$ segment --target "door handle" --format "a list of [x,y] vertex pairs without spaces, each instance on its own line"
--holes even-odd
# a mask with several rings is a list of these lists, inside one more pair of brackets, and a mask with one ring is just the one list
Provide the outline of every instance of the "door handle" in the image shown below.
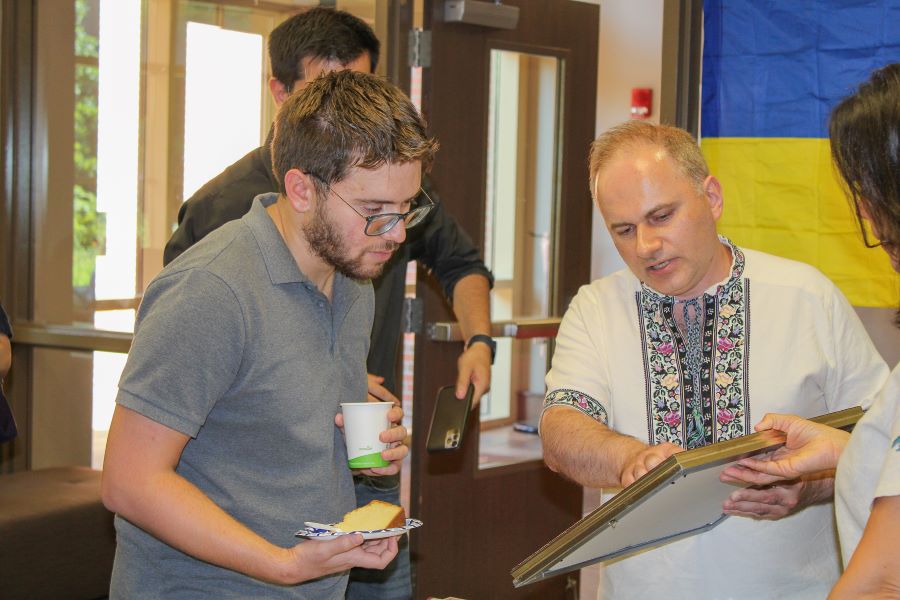
[[[498,338],[528,339],[539,338],[554,338],[558,331],[561,320],[559,316],[541,319],[517,319],[502,321],[495,321],[491,323],[491,337]],[[464,341],[458,322],[434,322],[427,325],[426,334],[429,340],[443,342],[455,342]]]

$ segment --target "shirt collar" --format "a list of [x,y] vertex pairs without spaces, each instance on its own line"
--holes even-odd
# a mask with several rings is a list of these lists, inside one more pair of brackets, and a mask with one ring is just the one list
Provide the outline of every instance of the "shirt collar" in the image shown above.
[[[271,281],[273,285],[300,283],[312,291],[318,291],[317,287],[300,269],[273,221],[267,213],[266,208],[276,202],[279,196],[278,192],[258,195],[254,200],[251,209],[245,219],[259,247]],[[344,297],[349,303],[360,293],[358,284],[336,271],[333,286],[333,298]]]

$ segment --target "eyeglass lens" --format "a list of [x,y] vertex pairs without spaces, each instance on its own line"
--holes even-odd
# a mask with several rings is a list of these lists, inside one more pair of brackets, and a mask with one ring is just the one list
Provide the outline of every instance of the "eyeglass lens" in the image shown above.
[[380,235],[390,230],[402,219],[407,229],[419,223],[423,219],[430,209],[432,205],[427,205],[416,208],[404,215],[394,214],[376,215],[368,219],[365,231],[366,235],[375,236]]

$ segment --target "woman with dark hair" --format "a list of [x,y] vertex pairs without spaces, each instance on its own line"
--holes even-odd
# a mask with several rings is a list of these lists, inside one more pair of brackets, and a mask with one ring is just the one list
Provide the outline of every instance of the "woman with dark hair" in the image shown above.
[[[786,432],[786,446],[764,459],[745,459],[722,473],[723,480],[763,485],[814,473],[837,469],[835,489],[835,509],[845,571],[828,598],[900,598],[900,551],[897,546],[900,535],[900,368],[898,364],[879,396],[850,434],[791,415],[769,414],[755,427],[759,431],[772,429]],[[830,134],[832,156],[856,213],[866,246],[872,248],[880,246],[889,256],[895,270],[900,271],[900,62],[876,70],[856,93],[842,101],[831,113]],[[878,241],[869,240],[869,231]]]

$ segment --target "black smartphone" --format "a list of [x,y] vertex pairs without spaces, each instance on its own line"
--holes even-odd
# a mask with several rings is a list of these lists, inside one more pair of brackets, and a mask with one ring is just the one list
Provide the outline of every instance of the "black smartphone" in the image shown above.
[[458,399],[455,395],[455,386],[445,386],[438,391],[427,440],[426,447],[429,452],[435,452],[453,450],[461,446],[468,414],[471,409],[474,388],[470,383],[464,399]]

